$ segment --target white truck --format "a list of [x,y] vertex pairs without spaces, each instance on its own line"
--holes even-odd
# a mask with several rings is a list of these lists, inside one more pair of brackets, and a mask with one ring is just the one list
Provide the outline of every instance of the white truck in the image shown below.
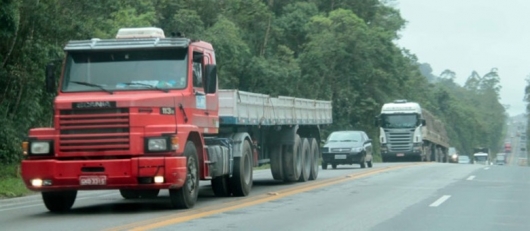
[[405,100],[396,100],[391,103],[384,104],[380,114],[376,116],[375,125],[379,127],[380,133],[381,155],[384,163],[403,159],[419,161],[428,161],[449,162],[447,151],[449,147],[448,140],[443,123],[439,120],[431,113],[421,107],[418,103]]
[[489,158],[488,153],[480,152],[473,154],[473,163],[476,164],[489,165]]

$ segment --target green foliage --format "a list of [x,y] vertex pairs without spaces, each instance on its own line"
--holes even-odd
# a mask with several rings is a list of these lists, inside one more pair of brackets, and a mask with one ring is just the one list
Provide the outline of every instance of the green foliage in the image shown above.
[[19,175],[19,169],[17,164],[9,164],[11,165],[0,164],[0,198],[9,197],[14,197],[26,195],[32,193],[32,192],[28,190]]
[[312,0],[306,1],[284,0],[154,0],[77,1],[61,0],[38,1],[32,0],[2,0],[0,11],[0,69],[0,162],[16,162],[20,160],[20,143],[25,137],[29,128],[51,126],[53,95],[44,92],[44,66],[50,61],[62,58],[62,48],[68,40],[96,38],[113,38],[120,27],[156,26],[162,28],[168,37],[172,32],[181,32],[189,37],[211,42],[216,50],[220,86],[274,95],[284,95],[333,101],[334,124],[324,129],[324,134],[340,129],[359,129],[367,131],[377,144],[378,130],[372,126],[373,117],[378,114],[383,103],[399,98],[417,101],[440,116],[445,121],[452,142],[463,150],[468,150],[474,145],[489,145],[498,142],[496,129],[502,130],[502,125],[495,121],[503,121],[504,112],[498,101],[499,81],[495,70],[483,76],[474,73],[464,88],[453,83],[455,73],[443,72],[441,81],[433,75],[428,79],[421,75],[430,72],[426,66],[420,66],[415,56],[405,49],[400,49],[394,42],[405,23],[398,10],[390,6],[395,0]]

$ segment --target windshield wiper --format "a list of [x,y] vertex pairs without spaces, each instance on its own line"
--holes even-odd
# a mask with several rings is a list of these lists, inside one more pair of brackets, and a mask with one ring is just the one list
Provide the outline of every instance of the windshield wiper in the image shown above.
[[104,91],[110,93],[108,94],[113,94],[113,91],[110,90],[100,85],[86,82],[75,81],[71,81],[69,82],[79,84],[81,85],[95,87],[99,88]]
[[165,92],[166,93],[170,91],[167,89],[159,88],[159,87],[148,84],[140,83],[129,82],[127,83],[120,83],[128,86],[130,86],[134,85],[150,87],[151,88]]

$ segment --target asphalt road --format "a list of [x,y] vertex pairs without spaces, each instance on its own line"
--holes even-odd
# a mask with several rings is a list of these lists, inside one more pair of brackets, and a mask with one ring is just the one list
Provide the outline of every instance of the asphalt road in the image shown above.
[[319,184],[343,178],[349,174],[360,174],[371,171],[377,171],[389,166],[404,166],[408,163],[384,164],[380,163],[374,165],[373,169],[361,169],[357,166],[342,166],[340,170],[331,170],[321,171],[317,180],[304,183],[285,184],[279,181],[274,181],[269,169],[254,171],[254,186],[249,197],[242,197],[219,198],[214,196],[208,181],[201,181],[201,188],[198,202],[192,210],[172,210],[169,206],[169,200],[167,190],[161,191],[158,199],[144,200],[126,200],[122,198],[117,190],[107,191],[80,191],[72,210],[66,214],[50,214],[43,204],[39,194],[20,198],[0,200],[0,230],[87,230],[120,229],[131,229],[138,222],[173,217],[197,211],[210,210],[212,206],[221,207],[226,204],[238,204],[242,201],[252,200],[260,196],[270,196],[269,194],[298,188],[314,184]]
[[530,168],[510,165],[502,166],[490,166],[429,163],[425,164],[394,163],[375,165],[373,169],[360,169],[356,166],[341,166],[336,170],[320,170],[319,180],[305,183],[285,184],[273,180],[268,169],[255,172],[254,188],[250,196],[243,198],[215,198],[207,184],[203,185],[197,206],[190,210],[171,210],[168,206],[167,192],[162,193],[159,199],[133,201],[125,200],[115,191],[103,191],[81,192],[71,212],[67,214],[51,214],[45,209],[38,195],[0,201],[0,223],[3,230],[129,230],[133,229],[178,230],[526,230],[530,225],[530,203],[527,199],[530,194]]

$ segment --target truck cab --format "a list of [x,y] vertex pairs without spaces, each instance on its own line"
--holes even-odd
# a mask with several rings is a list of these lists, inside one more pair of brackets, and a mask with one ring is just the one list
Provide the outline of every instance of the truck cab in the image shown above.
[[489,157],[487,153],[480,152],[478,153],[473,154],[473,163],[476,164],[486,165],[490,165],[489,161]]
[[384,104],[380,114],[376,118],[375,125],[379,127],[380,133],[379,139],[381,146],[381,155],[384,161],[399,159],[410,159],[421,160],[423,140],[421,127],[425,125],[425,120],[423,120],[421,106],[417,103],[413,102],[409,102],[405,100],[396,100],[391,103]]
[[[217,133],[219,126],[217,86],[215,55],[212,45],[206,42],[177,37],[166,38],[163,31],[158,28],[125,28],[119,30],[115,39],[98,39],[71,41],[64,47],[65,56],[57,89],[55,77],[55,63],[46,66],[46,83],[48,91],[55,92],[53,126],[49,128],[34,128],[29,131],[29,140],[25,144],[25,158],[21,166],[23,180],[29,189],[42,192],[45,204],[52,211],[64,210],[70,207],[78,190],[119,189],[125,198],[157,195],[160,189],[170,189],[172,204],[176,207],[190,208],[197,198],[199,179],[205,179],[210,175],[208,165],[198,165],[206,160],[202,136]],[[57,198],[66,198],[64,203],[58,203]]]

